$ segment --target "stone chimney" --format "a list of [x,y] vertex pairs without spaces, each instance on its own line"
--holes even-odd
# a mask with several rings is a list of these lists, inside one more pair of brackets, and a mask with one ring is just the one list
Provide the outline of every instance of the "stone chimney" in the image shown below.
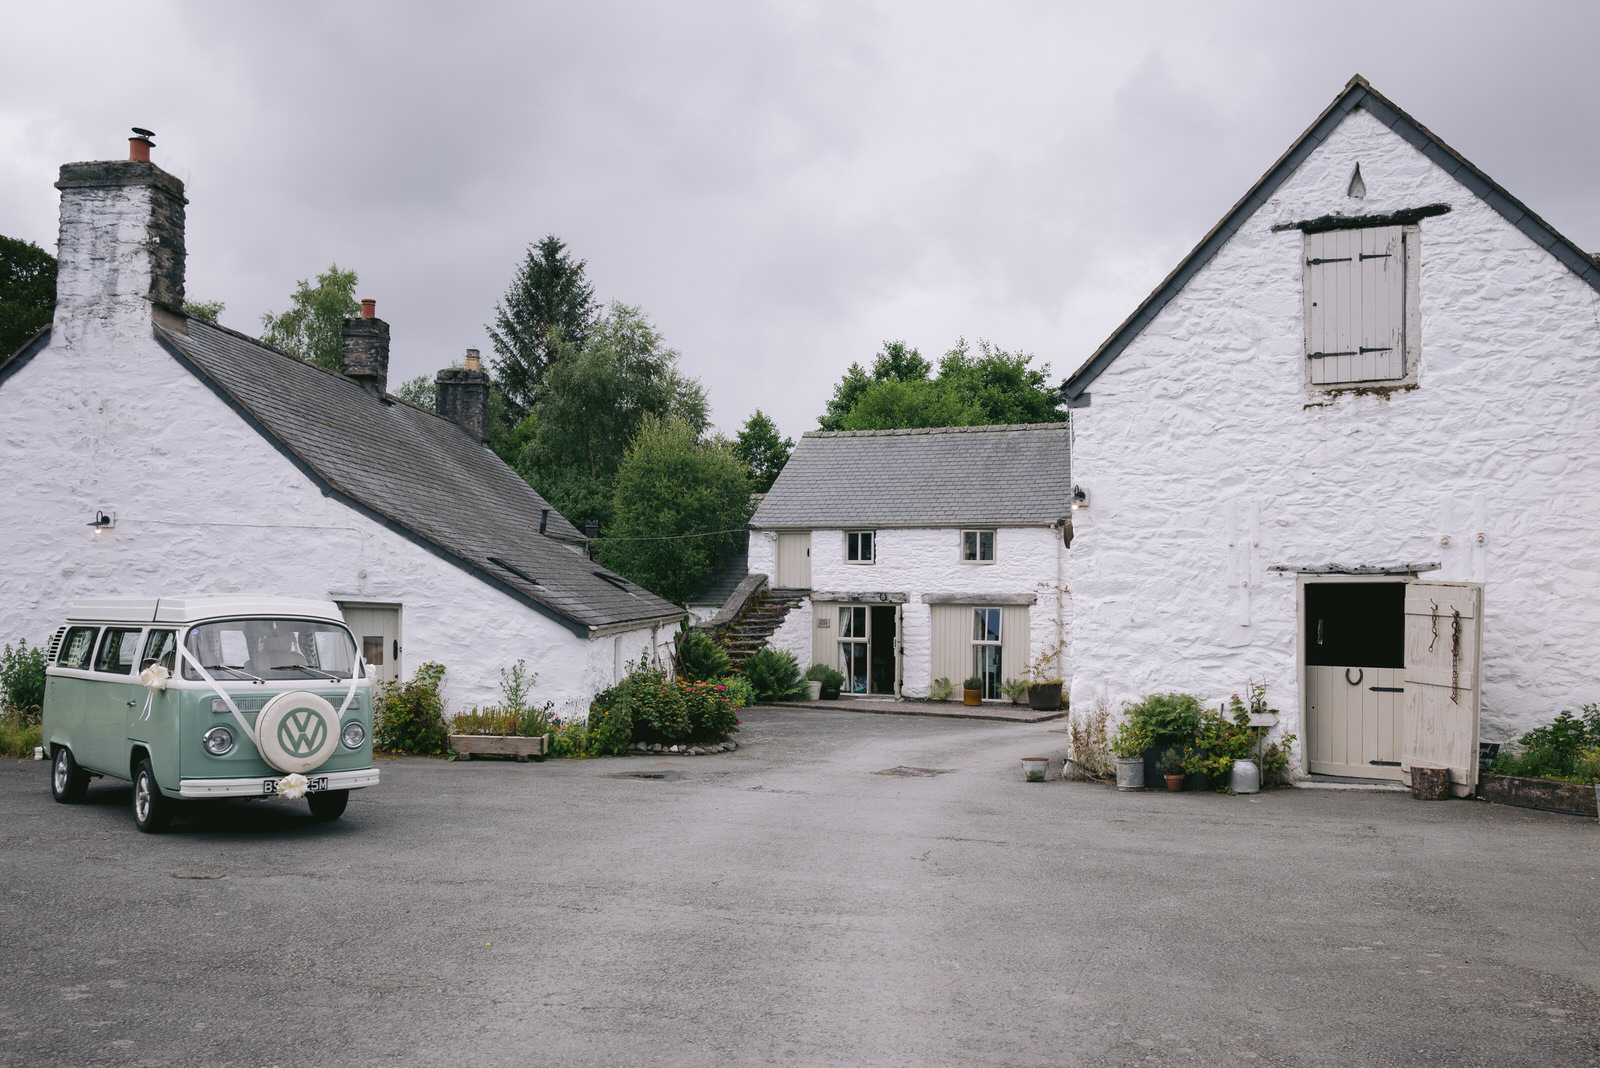
[[344,319],[341,331],[341,344],[344,374],[378,396],[386,394],[390,339],[389,324],[375,316],[375,300],[364,298],[361,302],[361,317]]
[[460,425],[480,443],[487,441],[487,424],[489,385],[489,375],[482,370],[478,349],[467,349],[464,368],[443,368],[436,375],[436,411],[442,416]]
[[185,242],[185,200],[183,183],[149,161],[150,131],[135,129],[128,160],[63,164],[56,187],[61,191],[55,331],[58,342],[67,342],[93,325],[116,329],[115,322],[136,318],[148,321],[151,302],[181,312],[184,298]]

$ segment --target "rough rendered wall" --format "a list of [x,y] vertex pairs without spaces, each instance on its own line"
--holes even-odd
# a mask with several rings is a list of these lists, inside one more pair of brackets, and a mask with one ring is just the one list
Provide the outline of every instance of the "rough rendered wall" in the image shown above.
[[[1496,740],[1600,696],[1600,675],[1590,651],[1600,627],[1600,558],[1595,549],[1600,510],[1600,296],[1491,209],[1362,110],[1353,113],[1090,387],[1091,406],[1075,412],[1074,475],[1091,496],[1069,551],[1075,607],[1072,696],[1075,708],[1177,688],[1217,700],[1259,679],[1297,732],[1296,579],[1268,573],[1271,565],[1444,563],[1426,578],[1485,582],[1483,735]],[[1386,397],[1312,394],[1304,383],[1301,232],[1271,233],[1271,225],[1332,213],[1378,213],[1440,202],[1454,210],[1421,223],[1421,345],[1418,389]],[[1363,202],[1344,195],[1357,161],[1369,193]]]
[[[591,661],[588,641],[492,589],[461,570],[322,494],[317,488],[153,340],[147,304],[135,297],[113,308],[117,314],[81,317],[53,337],[51,346],[0,383],[0,478],[13,505],[0,511],[0,641],[45,641],[76,597],[239,591],[402,604],[403,670],[432,659],[447,665],[446,693],[454,709],[499,699],[499,670],[521,658],[540,676],[534,695],[566,714],[586,712],[590,693],[611,681],[610,639],[603,664]],[[87,525],[97,509],[116,514],[116,528],[95,533]]]
[[[997,531],[995,562],[982,565],[961,560],[959,531],[951,529],[879,530],[875,563],[865,565],[846,562],[843,530],[816,530],[811,533],[812,590],[836,593],[898,593],[908,595],[903,608],[903,693],[909,697],[924,697],[931,679],[931,612],[921,599],[924,594],[1034,594],[1038,601],[1030,610],[1030,656],[1066,638],[1070,605],[1056,594],[1066,562],[1058,534],[1046,528],[1002,528]],[[792,612],[770,644],[795,652],[805,667],[812,656],[811,610],[808,600],[802,621],[800,611]],[[763,570],[756,562],[760,553],[770,562],[774,543],[761,532],[753,532],[750,544],[752,571]],[[1021,677],[1026,664],[1005,665],[1006,676]],[[1067,663],[1063,653],[1060,669],[1064,675]]]

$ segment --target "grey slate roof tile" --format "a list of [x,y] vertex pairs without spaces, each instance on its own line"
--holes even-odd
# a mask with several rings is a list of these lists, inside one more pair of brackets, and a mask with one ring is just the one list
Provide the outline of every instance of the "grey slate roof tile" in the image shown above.
[[[500,459],[453,422],[390,397],[380,399],[346,377],[303,362],[245,336],[191,317],[186,330],[157,328],[159,337],[321,481],[478,575],[564,621],[572,630],[681,616],[683,610],[599,566],[558,539],[581,544],[584,536]],[[548,536],[537,534],[542,511],[549,507]]]
[[1048,524],[1069,514],[1071,490],[1069,431],[1065,423],[879,431],[813,432],[804,434],[780,475],[758,507],[750,525],[756,528],[819,528],[853,526],[926,526]]

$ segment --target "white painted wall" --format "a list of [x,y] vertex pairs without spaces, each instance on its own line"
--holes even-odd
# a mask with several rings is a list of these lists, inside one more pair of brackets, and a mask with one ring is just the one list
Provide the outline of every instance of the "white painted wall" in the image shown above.
[[[1079,708],[1178,688],[1217,701],[1261,679],[1290,729],[1300,732],[1295,656],[1296,580],[1267,572],[1275,564],[1443,562],[1443,570],[1425,577],[1485,583],[1483,737],[1498,740],[1600,696],[1600,673],[1589,650],[1600,627],[1600,322],[1600,295],[1378,121],[1358,109],[1345,121],[1089,389],[1092,406],[1075,411],[1074,477],[1090,493],[1090,509],[1077,513],[1070,557],[1075,615],[1071,701]],[[1421,351],[1418,389],[1388,397],[1312,393],[1305,384],[1300,231],[1272,234],[1271,225],[1330,213],[1383,212],[1439,202],[1454,210],[1421,223]],[[1345,196],[1357,161],[1369,192],[1363,202]]]
[[[0,476],[9,502],[0,515],[0,642],[43,643],[64,618],[71,600],[91,596],[157,596],[199,592],[244,592],[403,604],[403,669],[408,675],[426,660],[446,664],[445,693],[454,711],[499,699],[499,670],[521,658],[539,675],[534,698],[555,701],[561,715],[586,714],[590,695],[613,681],[615,636],[588,642],[455,567],[329,498],[154,342],[144,284],[136,281],[145,189],[88,190],[89,213],[69,197],[63,211],[58,315],[50,346],[0,384]],[[652,641],[649,628],[621,636],[633,659]],[[96,532],[86,526],[98,509],[116,515],[115,528]]]
[[[1069,644],[1071,600],[1058,591],[1065,585],[1065,554],[1058,531],[1036,527],[1004,527],[997,529],[995,562],[981,564],[962,561],[959,529],[878,529],[876,559],[871,565],[846,562],[844,529],[813,530],[811,544],[812,588],[819,591],[853,593],[899,593],[908,596],[903,608],[903,693],[909,697],[925,697],[931,680],[931,612],[921,599],[924,594],[1034,594],[1038,600],[1030,609],[1030,656],[1058,643]],[[807,668],[812,656],[811,605],[808,599],[801,610],[792,611],[769,644],[792,651]],[[771,573],[776,543],[770,531],[751,531],[750,571]],[[1006,675],[1021,678],[1026,664],[1007,665]],[[1059,674],[1067,674],[1068,656],[1062,652]]]

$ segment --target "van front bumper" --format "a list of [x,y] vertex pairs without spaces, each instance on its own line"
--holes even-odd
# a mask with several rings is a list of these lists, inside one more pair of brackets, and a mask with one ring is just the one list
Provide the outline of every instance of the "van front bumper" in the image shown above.
[[[185,798],[250,797],[276,797],[273,788],[282,775],[251,778],[201,779],[185,779],[180,781],[179,796]],[[380,772],[375,767],[362,770],[311,774],[306,777],[312,782],[313,791],[358,789],[378,785]]]

